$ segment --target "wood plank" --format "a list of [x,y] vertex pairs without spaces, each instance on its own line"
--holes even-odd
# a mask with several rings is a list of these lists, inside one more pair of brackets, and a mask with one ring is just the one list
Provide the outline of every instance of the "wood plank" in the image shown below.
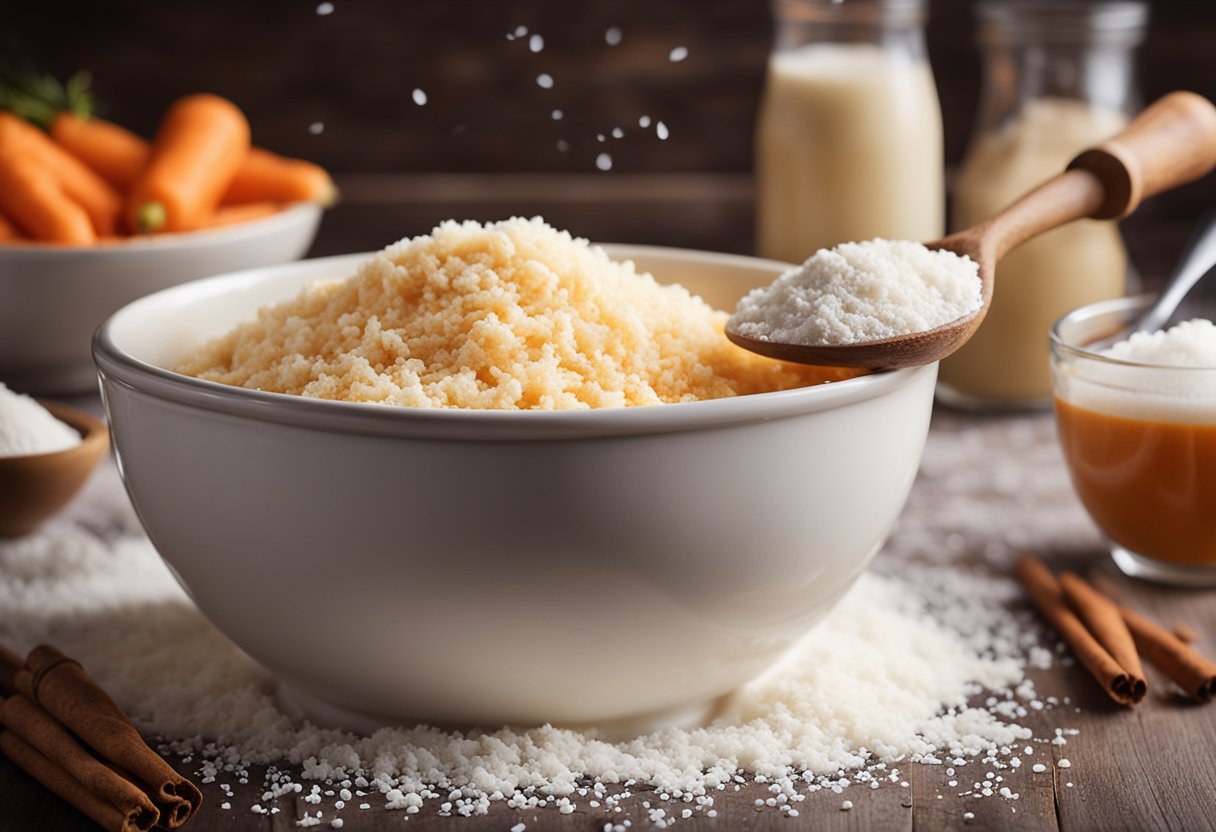
[[[131,0],[119,6],[48,0],[6,4],[4,45],[27,51],[49,71],[65,76],[83,67],[91,70],[107,116],[151,136],[167,103],[187,91],[207,90],[232,96],[248,112],[257,141],[280,152],[311,158],[337,171],[515,170],[592,171],[597,134],[619,124],[630,132],[611,144],[620,169],[745,171],[751,166],[753,126],[773,31],[769,4],[748,0],[667,0],[661,3],[467,0],[428,3],[373,0],[339,5],[334,15],[316,16],[315,4],[281,0],[236,4],[183,0],[171,4]],[[1216,5],[1193,1],[1156,4],[1138,68],[1146,101],[1172,88],[1187,88],[1216,98],[1216,75],[1210,41]],[[981,84],[973,5],[967,0],[932,0],[926,41],[943,108],[946,159],[958,162],[973,128]],[[1211,203],[1215,179],[1194,190],[1163,198],[1194,212]],[[545,36],[545,50],[538,55],[504,35],[520,23]],[[642,112],[669,121],[673,137],[664,143],[634,126]],[[609,26],[621,27],[625,37],[618,47],[607,47],[602,36]],[[554,90],[539,90],[533,78],[543,70],[558,80]],[[670,48],[687,45],[690,58],[676,65],[667,60]],[[428,91],[427,107],[415,107],[408,98],[414,86]],[[555,151],[559,137],[572,142],[569,153]],[[318,121],[327,127],[317,136],[307,128]],[[549,117],[552,108],[564,109],[560,122]],[[222,55],[204,45],[223,41]]]
[[[513,216],[542,216],[553,225],[597,242],[621,242],[661,245],[745,254],[754,254],[753,180],[749,173],[707,172],[693,173],[587,175],[569,174],[349,174],[336,177],[344,198],[338,206],[327,211],[310,257],[375,250],[399,239],[429,232],[436,224],[448,219],[490,221]],[[1144,287],[1160,286],[1190,230],[1190,219],[1162,218],[1141,212],[1123,223],[1129,253]]]
[[88,818],[55,796],[2,755],[0,755],[0,830],[37,830],[41,832],[94,832],[98,828]]
[[[624,242],[742,253],[753,251],[753,221],[751,199],[740,195],[739,178],[695,177],[686,190],[650,191],[640,187],[633,195],[613,187],[603,189],[605,201],[565,188],[560,179],[542,190],[534,180],[523,183],[495,178],[483,182],[476,192],[463,187],[448,193],[442,189],[442,179],[427,182],[428,192],[418,201],[398,191],[372,193],[369,202],[360,202],[351,197],[327,212],[310,256],[377,250],[400,239],[430,232],[436,225],[448,219],[494,221],[514,216],[542,216],[553,226],[597,242]],[[501,185],[504,189],[504,196],[486,197]]]
[[751,204],[754,190],[752,175],[743,173],[698,173],[617,174],[613,176],[569,174],[467,174],[449,173],[427,174],[346,174],[335,177],[344,201],[362,205],[391,204],[477,203],[487,205],[535,202],[554,202],[605,205],[628,204],[691,204],[704,201]]
[[[1068,719],[1081,732],[1056,749],[1056,760],[1068,759],[1071,767],[1055,769],[1058,806],[1062,829],[1126,828],[1131,819],[1139,830],[1216,830],[1216,707],[1195,705],[1178,694],[1171,684],[1150,665],[1146,668],[1151,693],[1144,703],[1130,711],[1111,704],[1093,683],[1085,685],[1084,671],[1071,667],[1069,688],[1076,691],[1081,711]],[[1216,609],[1210,592],[1179,590],[1135,581],[1119,574],[1107,558],[1096,563],[1099,572],[1120,593],[1122,601],[1168,625],[1178,620],[1186,621],[1200,636],[1200,648],[1211,656],[1216,644]]]
[[[944,765],[916,765],[913,770],[913,828],[917,830],[958,830],[971,829],[1055,832],[1060,829],[1055,815],[1053,782],[1050,770],[1036,775],[1032,770],[1033,761],[1050,754],[1037,747],[1034,755],[1017,754],[1022,763],[1020,767],[999,769],[976,760],[964,766]],[[965,797],[960,795],[974,791],[975,782],[983,782],[990,771],[1002,780],[993,780],[996,794],[986,797],[977,794]],[[998,796],[1001,787],[1008,787],[1018,798],[1009,799]],[[1038,718],[1019,721],[1037,727]]]

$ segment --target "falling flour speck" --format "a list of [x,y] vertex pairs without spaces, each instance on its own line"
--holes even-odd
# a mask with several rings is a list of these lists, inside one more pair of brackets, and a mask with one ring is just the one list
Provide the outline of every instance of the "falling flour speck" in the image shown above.
[[656,123],[656,135],[658,139],[664,141],[668,139],[670,134],[667,125],[662,120]]
[[325,126],[323,122],[314,122],[309,125],[308,130],[312,135],[319,135],[324,132]]
[[552,89],[554,86],[554,80],[550,74],[543,73],[537,76],[536,81],[537,85],[543,89]]
[[614,26],[607,29],[604,35],[606,43],[610,46],[616,46],[620,44],[622,39],[622,32],[620,28]]
[[565,153],[569,151],[570,145],[565,139],[557,141],[556,146],[559,152]]
[[551,114],[551,118],[556,121],[561,120],[564,115],[562,110],[558,109],[554,109]]
[[544,41],[542,36],[538,34],[534,34],[530,37],[528,45],[531,52],[538,53],[542,51],[544,47]]
[[639,117],[638,123],[639,127],[645,129],[650,127],[651,123],[651,118],[647,115],[643,115]]
[[334,4],[329,2],[321,2],[316,8],[316,15],[324,16],[332,14],[335,9]]
[[600,171],[607,171],[611,170],[613,164],[612,157],[607,153],[601,153],[596,157],[595,164]]
[[671,49],[669,56],[669,60],[674,63],[683,61],[687,58],[689,53],[687,48],[682,46]]
[[412,92],[412,99],[415,104],[419,106],[423,106],[427,104],[428,98],[426,92],[419,88],[415,88]]
[[611,132],[612,137],[616,139],[620,139],[624,137],[624,132],[622,128],[618,127],[614,127]]

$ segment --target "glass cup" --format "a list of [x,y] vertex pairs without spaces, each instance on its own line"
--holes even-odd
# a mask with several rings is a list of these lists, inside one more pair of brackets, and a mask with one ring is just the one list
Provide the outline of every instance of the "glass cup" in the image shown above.
[[1130,362],[1102,356],[1099,351],[1120,339],[1156,298],[1147,295],[1103,301],[1079,308],[1060,319],[1051,331],[1051,362],[1058,435],[1074,487],[1091,518],[1112,542],[1112,559],[1125,574],[1165,583],[1192,586],[1216,586],[1216,367],[1169,367]]

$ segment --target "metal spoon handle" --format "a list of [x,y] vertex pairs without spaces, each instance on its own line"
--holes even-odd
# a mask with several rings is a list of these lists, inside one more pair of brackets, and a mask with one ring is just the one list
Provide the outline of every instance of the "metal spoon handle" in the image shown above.
[[1164,328],[1181,302],[1200,278],[1216,267],[1216,211],[1211,211],[1204,216],[1184,246],[1183,253],[1161,296],[1153,307],[1140,321],[1136,327],[1136,331],[1152,332]]

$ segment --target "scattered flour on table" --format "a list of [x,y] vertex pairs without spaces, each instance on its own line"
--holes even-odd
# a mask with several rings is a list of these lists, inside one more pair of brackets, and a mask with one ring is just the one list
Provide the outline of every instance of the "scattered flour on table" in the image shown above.
[[[365,805],[413,814],[476,815],[500,799],[513,808],[594,811],[611,818],[632,795],[667,796],[680,808],[713,817],[714,794],[750,782],[765,783],[774,796],[765,804],[789,816],[810,791],[902,784],[899,766],[911,762],[999,769],[1034,763],[1031,753],[1068,741],[1060,730],[1053,740],[1037,738],[1017,723],[1031,711],[1059,704],[1038,694],[1025,675],[1027,666],[1048,666],[1052,659],[1030,612],[1009,613],[1017,588],[1008,579],[963,570],[946,562],[908,561],[902,552],[927,543],[913,522],[897,529],[894,556],[879,556],[878,571],[864,575],[832,614],[773,670],[732,696],[715,723],[705,728],[663,730],[620,744],[549,726],[458,734],[422,727],[383,730],[368,738],[294,722],[276,707],[271,679],[203,619],[164,568],[124,500],[113,466],[106,466],[89,486],[95,497],[32,537],[0,543],[0,639],[22,650],[48,639],[80,659],[146,733],[164,738],[167,748],[190,757],[204,783],[219,783],[231,806],[227,781],[249,776],[250,766],[270,764],[261,804],[235,808],[264,814],[277,798],[302,788],[276,765],[298,766],[309,804],[322,801],[346,813]],[[938,526],[935,534],[991,534],[990,510],[956,532]],[[951,447],[929,448],[928,456],[956,453]],[[1023,440],[1036,445],[1037,427]],[[930,464],[930,480],[943,475]]]
[[28,455],[46,453],[68,449],[79,444],[82,438],[74,429],[59,420],[33,398],[11,390],[0,381],[0,457]]
[[817,251],[801,265],[784,273],[769,286],[758,288],[742,298],[728,324],[738,333],[762,340],[809,345],[838,345],[880,339],[929,330],[980,309],[981,286],[975,262],[952,252],[931,250],[917,242],[877,239],[864,242],[850,242]]

